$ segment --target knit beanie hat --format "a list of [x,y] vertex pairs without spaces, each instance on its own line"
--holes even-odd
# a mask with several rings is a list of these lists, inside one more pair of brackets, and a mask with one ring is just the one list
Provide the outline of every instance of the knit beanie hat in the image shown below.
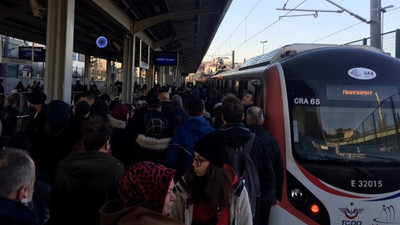
[[223,136],[215,132],[212,132],[197,141],[194,147],[194,151],[196,152],[206,159],[212,164],[220,168],[222,168],[225,163],[227,162],[228,156],[226,148],[224,142]]
[[75,116],[78,118],[84,118],[85,115],[90,112],[90,107],[89,103],[85,101],[82,101],[78,103],[75,107]]
[[67,122],[70,116],[70,106],[65,102],[61,100],[52,100],[49,104],[47,108],[46,117],[46,121],[47,121],[53,124],[62,124]]
[[124,104],[120,104],[120,103],[113,107],[111,115],[116,119],[120,120],[125,121],[127,120],[127,116],[129,112],[129,111],[128,107]]
[[35,92],[34,92],[28,95],[27,100],[29,102],[32,104],[38,105],[43,104],[44,104],[46,100],[46,96],[43,92],[39,91]]
[[171,181],[175,175],[175,170],[166,167],[160,164],[152,162],[144,161],[131,165],[124,173],[119,182],[118,189],[118,193],[124,204],[124,208],[130,206],[134,205],[143,207],[157,212],[162,213],[166,195]]

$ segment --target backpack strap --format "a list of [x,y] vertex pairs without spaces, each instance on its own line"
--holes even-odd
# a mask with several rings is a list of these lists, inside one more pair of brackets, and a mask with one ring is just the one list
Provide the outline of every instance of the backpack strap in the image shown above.
[[253,132],[250,133],[250,138],[244,146],[243,151],[244,152],[249,154],[251,150],[255,137],[255,133]]
[[239,177],[238,182],[235,183],[233,187],[234,191],[234,195],[238,197],[239,195],[240,197],[241,193],[243,190],[245,186],[245,179],[244,181],[241,177],[240,179]]
[[174,192],[176,189],[178,192],[183,193],[183,192],[186,188],[186,184],[184,178],[184,177],[180,178],[176,183],[174,188]]

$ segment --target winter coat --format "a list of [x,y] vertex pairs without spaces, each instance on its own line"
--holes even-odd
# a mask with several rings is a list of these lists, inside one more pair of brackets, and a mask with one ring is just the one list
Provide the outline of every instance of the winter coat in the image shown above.
[[167,153],[166,166],[170,168],[176,169],[179,177],[181,177],[185,173],[192,163],[193,157],[193,149],[196,142],[201,138],[214,130],[214,129],[210,124],[205,118],[201,116],[191,117],[184,122],[183,124],[176,128],[169,145]]
[[99,210],[105,202],[118,198],[117,189],[118,182],[124,172],[124,168],[119,160],[105,153],[98,151],[89,151],[68,156],[60,162],[59,167],[57,171],[53,189],[50,207],[51,217],[51,224],[95,224],[97,225],[99,221]]
[[0,224],[3,225],[38,225],[38,224],[34,211],[17,201],[8,199],[1,197],[0,198]]
[[[232,178],[234,188],[233,195],[229,211],[230,225],[252,225],[253,223],[251,210],[247,191],[244,185],[237,177],[232,167],[227,166],[223,166],[228,172]],[[184,181],[183,177],[175,186],[175,190],[176,200],[170,213],[170,217],[183,221],[186,225],[192,225],[193,213],[194,205],[189,203],[189,195],[185,187]]]
[[184,224],[171,218],[163,215],[159,213],[143,207],[138,206],[134,206],[123,208],[123,204],[121,200],[115,200],[105,204],[100,210],[100,225],[182,225]]

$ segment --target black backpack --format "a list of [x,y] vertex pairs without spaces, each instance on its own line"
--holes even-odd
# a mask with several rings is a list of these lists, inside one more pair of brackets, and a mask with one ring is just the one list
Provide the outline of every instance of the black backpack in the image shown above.
[[235,171],[238,177],[243,179],[246,188],[248,192],[249,200],[252,212],[253,218],[256,211],[256,206],[257,198],[261,195],[260,190],[260,185],[258,173],[255,165],[251,158],[250,153],[255,137],[255,133],[251,133],[250,138],[245,145],[238,148],[233,148],[227,145],[227,149],[229,156],[229,164]]

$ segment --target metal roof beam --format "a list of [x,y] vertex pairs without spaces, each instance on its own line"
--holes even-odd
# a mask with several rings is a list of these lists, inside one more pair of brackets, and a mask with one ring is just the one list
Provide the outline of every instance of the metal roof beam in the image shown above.
[[128,30],[131,30],[131,26],[133,23],[133,22],[129,17],[125,15],[123,11],[122,11],[109,0],[91,0],[95,3],[102,9],[117,21],[125,28]]
[[134,21],[133,28],[133,32],[135,33],[141,31],[145,29],[161,22],[175,18],[187,16],[199,15],[210,14],[217,14],[220,12],[213,10],[195,9],[193,10],[186,10],[182,11],[163,14],[137,21]]

